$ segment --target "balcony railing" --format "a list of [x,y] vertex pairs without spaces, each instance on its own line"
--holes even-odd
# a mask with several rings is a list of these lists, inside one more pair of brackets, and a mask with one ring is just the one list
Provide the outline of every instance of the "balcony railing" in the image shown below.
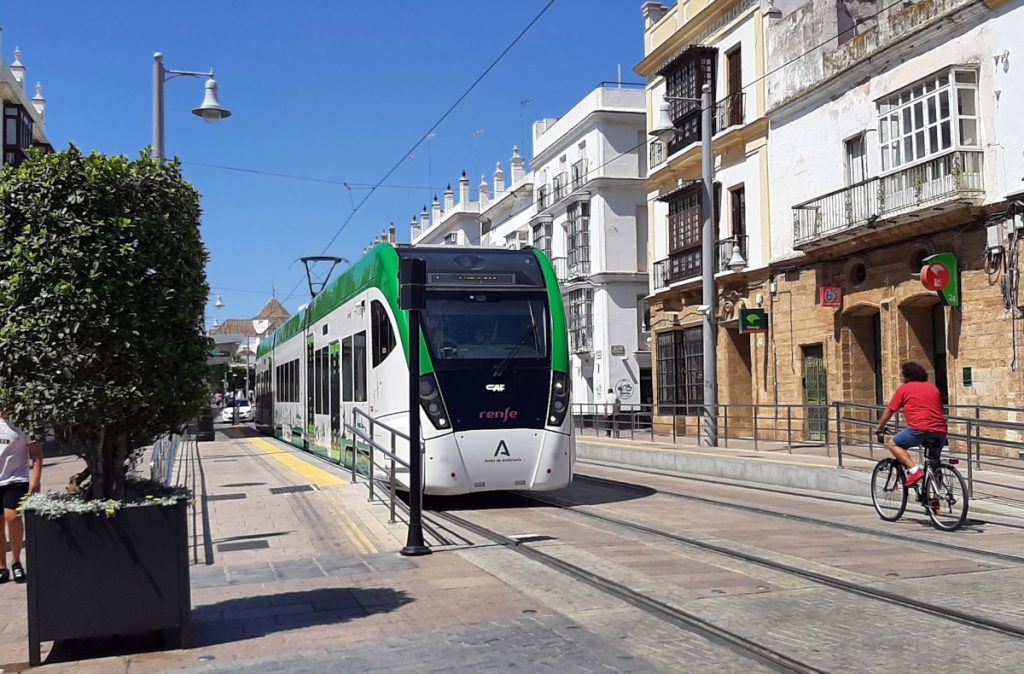
[[554,201],[559,201],[569,194],[569,186],[567,174],[564,171],[556,175],[555,175],[552,182],[552,186],[554,194]]
[[717,262],[716,273],[730,270],[729,264],[733,257],[734,250],[738,247],[738,251],[746,265],[749,265],[748,248],[748,235],[743,234],[716,242],[717,256]]
[[559,283],[564,283],[568,278],[568,269],[566,257],[553,257],[551,260],[555,272],[556,278]]
[[571,280],[574,279],[583,278],[589,275],[590,271],[590,260],[570,259],[567,266],[567,279]]
[[650,143],[649,162],[649,166],[651,169],[664,163],[666,159],[665,144],[661,141],[657,139],[652,139]]
[[551,197],[551,189],[549,185],[542,185],[536,191],[538,207],[540,209],[544,209],[551,205],[552,202]]
[[833,192],[793,207],[794,227],[794,245],[798,248],[810,245],[816,240],[872,224],[881,219],[906,214],[927,206],[934,206],[983,193],[983,153],[979,151],[954,151],[885,176],[872,178]]
[[571,187],[573,191],[580,188],[587,182],[587,161],[584,157],[571,165]]
[[730,127],[743,125],[745,114],[745,93],[739,92],[727,96],[723,99],[717,102],[715,109],[715,120],[714,133],[718,133]]
[[[660,290],[678,282],[701,277],[703,272],[702,263],[702,251],[698,249],[683,252],[655,262],[653,271],[654,291]],[[716,241],[715,273],[729,270],[729,263],[732,258],[734,246],[739,245],[739,251],[749,266],[748,247],[748,235],[740,235]]]

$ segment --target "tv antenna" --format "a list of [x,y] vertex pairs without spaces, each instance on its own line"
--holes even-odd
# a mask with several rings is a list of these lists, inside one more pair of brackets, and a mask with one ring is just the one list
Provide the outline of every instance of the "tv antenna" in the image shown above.
[[[298,259],[303,263],[306,270],[307,280],[311,299],[321,292],[328,282],[333,271],[339,263],[348,263],[348,260],[342,257],[330,256],[306,256]],[[322,280],[314,280],[312,270],[315,265],[322,262],[330,262],[331,266]]]

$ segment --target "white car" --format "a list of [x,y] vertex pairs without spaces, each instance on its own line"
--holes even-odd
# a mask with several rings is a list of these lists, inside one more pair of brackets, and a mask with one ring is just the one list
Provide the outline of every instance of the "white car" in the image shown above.
[[224,423],[232,423],[236,421],[235,412],[237,408],[237,421],[254,421],[253,409],[249,401],[245,399],[225,401],[225,405],[220,415],[219,420]]

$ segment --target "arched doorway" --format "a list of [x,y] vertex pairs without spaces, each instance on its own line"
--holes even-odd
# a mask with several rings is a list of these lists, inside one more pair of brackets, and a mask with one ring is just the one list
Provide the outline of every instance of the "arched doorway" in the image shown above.
[[899,312],[906,325],[906,341],[902,340],[900,352],[904,360],[913,360],[922,364],[928,372],[930,379],[941,392],[944,405],[949,403],[948,391],[945,308],[934,294],[926,293],[912,296],[904,300],[899,306]]
[[884,404],[883,377],[883,350],[881,334],[881,320],[879,307],[868,304],[856,304],[843,311],[840,341],[844,376],[843,387],[844,400],[864,404]]

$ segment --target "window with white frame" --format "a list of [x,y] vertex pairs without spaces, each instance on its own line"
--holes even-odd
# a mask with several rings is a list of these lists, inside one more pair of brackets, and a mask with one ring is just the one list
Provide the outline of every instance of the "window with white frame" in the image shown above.
[[593,326],[593,288],[582,288],[569,292],[569,328],[570,346],[573,352],[592,351]]
[[862,133],[845,140],[845,160],[846,186],[854,185],[868,179],[865,146],[865,134]]
[[912,86],[878,101],[879,129],[883,173],[960,148],[979,148],[978,71],[974,69],[951,68],[919,82]]
[[590,273],[589,217],[590,210],[588,201],[578,201],[569,205],[567,209],[567,261],[570,275],[585,275]]
[[552,232],[553,228],[551,220],[539,222],[533,225],[532,230],[532,245],[544,251],[547,256],[551,257],[552,253]]
[[529,233],[524,230],[517,230],[506,235],[505,240],[505,248],[513,250],[519,250],[529,245]]
[[444,245],[458,245],[458,232],[452,232],[447,234],[446,234],[443,241]]

